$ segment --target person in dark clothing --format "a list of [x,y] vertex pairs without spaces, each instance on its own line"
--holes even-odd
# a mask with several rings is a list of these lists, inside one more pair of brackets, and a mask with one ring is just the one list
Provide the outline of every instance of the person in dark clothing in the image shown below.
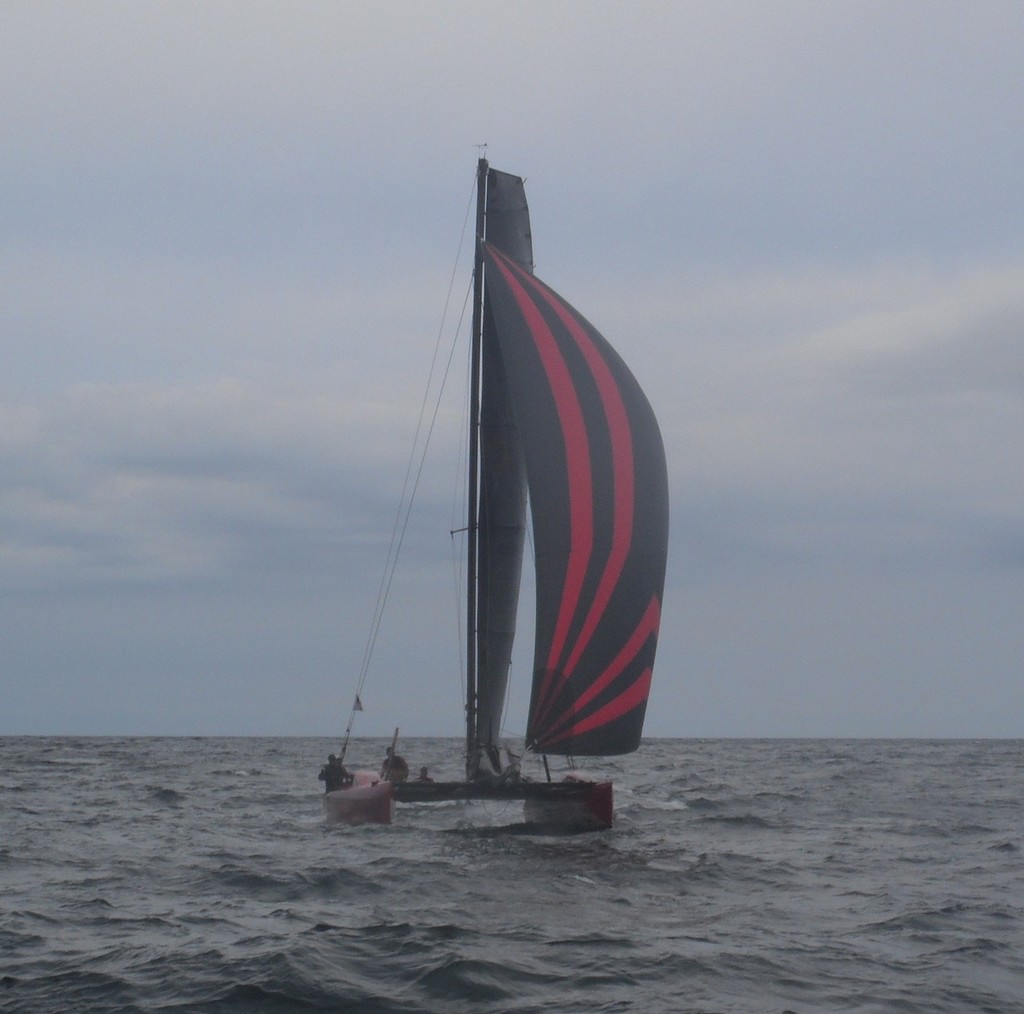
[[386,750],[386,756],[380,771],[380,775],[383,780],[391,781],[392,783],[403,782],[408,779],[409,772],[408,763],[389,746]]
[[432,782],[435,780],[429,776],[428,768],[425,766],[421,767],[417,781],[422,782]]
[[335,755],[330,754],[327,763],[319,772],[318,779],[325,782],[325,793],[347,787],[352,784],[352,777],[343,764]]

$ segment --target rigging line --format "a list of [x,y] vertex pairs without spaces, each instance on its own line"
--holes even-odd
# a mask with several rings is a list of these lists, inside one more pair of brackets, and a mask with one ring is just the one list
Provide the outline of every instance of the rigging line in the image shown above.
[[[461,413],[460,442],[456,459],[450,520],[452,544],[452,574],[455,614],[454,626],[457,638],[457,652],[461,691],[460,700],[466,701],[466,641],[464,628],[465,612],[463,594],[466,575],[466,561],[464,553],[467,549],[471,531],[465,513],[468,494],[468,452],[471,378],[471,365],[467,360]],[[465,530],[467,538],[456,543],[455,536]],[[472,282],[466,294],[466,302],[472,295]],[[466,307],[464,303],[463,320]]]
[[[458,340],[465,317],[465,308],[469,298],[467,294],[442,376],[433,411],[423,444],[422,450],[394,554],[393,563],[384,588],[384,600],[381,607],[381,616],[397,565],[397,560],[406,532],[410,518],[412,505],[419,485],[426,459],[426,455],[439,412],[444,389],[450,370]],[[374,631],[370,649],[371,655],[381,623],[379,619]]]
[[[362,688],[368,673],[392,578],[397,566],[397,560],[429,441],[438,410],[436,405],[426,437],[420,447],[424,418],[434,380],[439,351],[463,248],[476,189],[475,179],[469,199],[435,344],[429,373],[418,418],[409,460],[396,513],[366,644],[358,676],[356,692],[349,721],[350,728]],[[420,456],[419,466],[411,491],[408,485],[417,455],[418,447]],[[440,385],[443,390],[451,360],[451,352]],[[458,330],[465,315],[464,305]],[[403,511],[406,519],[402,523]]]
[[[449,355],[445,364],[434,404],[434,410],[430,417],[430,424],[427,428],[427,433],[423,443],[423,448],[406,511],[402,520],[397,546],[394,553],[394,560],[384,590],[384,598],[386,602],[398,560],[398,554],[404,541],[413,509],[413,505],[427,459],[427,450],[430,446],[430,440],[440,411],[441,399],[447,379],[452,369],[452,362],[465,319],[467,299],[463,304],[463,309]],[[377,639],[377,633],[381,628],[378,620],[377,628],[374,632],[374,643]]]

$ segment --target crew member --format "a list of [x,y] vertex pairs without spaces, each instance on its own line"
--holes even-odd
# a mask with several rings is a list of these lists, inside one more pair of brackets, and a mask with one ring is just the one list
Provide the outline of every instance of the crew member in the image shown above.
[[380,775],[382,779],[396,783],[407,781],[409,774],[408,763],[389,746],[386,750],[386,756],[381,766]]
[[353,778],[336,755],[330,754],[327,763],[319,772],[318,779],[325,782],[325,793],[350,786]]

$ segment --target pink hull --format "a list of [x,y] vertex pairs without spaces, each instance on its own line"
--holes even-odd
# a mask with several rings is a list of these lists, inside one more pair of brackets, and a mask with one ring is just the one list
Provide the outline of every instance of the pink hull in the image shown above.
[[352,786],[326,793],[324,797],[324,810],[327,823],[352,825],[367,824],[391,824],[394,809],[393,788],[391,782],[381,781],[376,774],[366,771],[355,771]]

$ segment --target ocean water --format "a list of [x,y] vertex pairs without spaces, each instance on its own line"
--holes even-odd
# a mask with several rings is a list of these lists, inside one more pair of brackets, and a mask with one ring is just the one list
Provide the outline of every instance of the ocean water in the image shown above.
[[[316,772],[334,743],[320,739],[8,738],[0,740],[0,1011],[265,1011],[614,1012],[1024,1011],[1024,812],[1021,801],[1024,741],[655,740],[594,770],[615,777],[617,824],[610,832],[559,837],[518,833],[519,806],[454,803],[399,809],[392,827],[325,827]],[[428,764],[437,777],[456,776],[461,764],[456,740],[406,739],[399,748],[412,765]],[[377,766],[386,743],[362,739],[349,750],[357,766]]]

